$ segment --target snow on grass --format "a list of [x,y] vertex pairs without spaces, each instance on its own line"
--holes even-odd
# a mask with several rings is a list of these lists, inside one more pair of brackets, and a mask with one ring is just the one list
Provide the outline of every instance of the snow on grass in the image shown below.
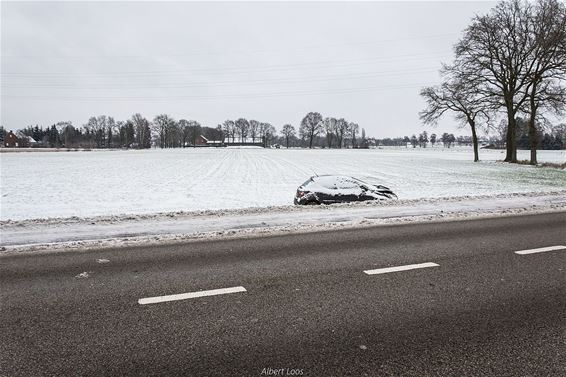
[[[314,174],[350,175],[368,182],[388,186],[402,199],[438,198],[458,196],[470,196],[530,192],[547,192],[566,189],[566,170],[506,164],[496,161],[504,158],[504,151],[482,150],[479,155],[483,162],[473,163],[470,149],[430,149],[315,150],[255,149],[202,149],[91,152],[31,153],[7,153],[1,155],[1,197],[0,220],[13,220],[75,216],[82,217],[124,214],[145,214],[164,212],[230,209],[290,205],[297,187]],[[566,162],[566,151],[540,151],[539,161]],[[528,151],[519,151],[519,159],[528,158]]]

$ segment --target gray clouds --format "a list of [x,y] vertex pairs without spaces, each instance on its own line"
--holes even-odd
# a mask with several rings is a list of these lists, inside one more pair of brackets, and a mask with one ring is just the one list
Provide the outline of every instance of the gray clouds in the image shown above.
[[[371,135],[383,137],[416,133],[422,130],[417,113],[424,105],[418,93],[422,86],[437,83],[440,61],[450,61],[452,46],[475,13],[484,13],[495,4],[486,2],[389,2],[357,3],[320,2],[311,3],[129,2],[71,2],[11,3],[2,2],[1,121],[7,129],[19,129],[31,124],[48,125],[65,119],[81,126],[91,115],[106,114],[123,120],[137,111],[150,118],[159,113],[167,113],[176,118],[196,119],[209,126],[215,126],[225,120],[246,117],[270,122],[278,128],[287,122],[297,126],[308,111],[319,111],[325,116],[343,117],[355,121]],[[453,120],[446,118],[437,129],[452,131]]]

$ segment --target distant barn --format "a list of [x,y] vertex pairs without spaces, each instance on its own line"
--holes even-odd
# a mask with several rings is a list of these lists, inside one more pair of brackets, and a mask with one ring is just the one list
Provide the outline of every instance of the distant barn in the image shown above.
[[185,146],[192,147],[217,147],[240,146],[248,146],[265,147],[265,143],[264,138],[260,137],[252,138],[242,138],[236,137],[232,138],[228,137],[223,140],[210,140],[202,135],[200,135],[195,138],[193,142],[186,143]]
[[224,146],[222,141],[220,140],[210,140],[203,136],[204,135],[200,135],[195,138],[194,143],[186,143],[186,146],[195,147],[219,147]]
[[224,145],[227,146],[252,146],[265,147],[265,143],[263,138],[259,137],[253,138],[240,138],[236,137],[234,138],[228,138],[228,137],[224,139]]
[[16,135],[10,130],[4,137],[2,144],[3,147],[12,148],[23,148],[34,147],[38,145],[37,141],[30,136],[25,135],[18,131]]
[[15,134],[11,131],[9,131],[4,138],[4,146],[10,148],[18,147],[19,145],[18,139]]

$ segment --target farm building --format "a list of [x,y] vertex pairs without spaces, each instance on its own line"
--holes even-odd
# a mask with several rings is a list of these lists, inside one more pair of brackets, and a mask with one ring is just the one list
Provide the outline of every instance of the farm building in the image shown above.
[[253,138],[242,138],[237,137],[233,138],[225,138],[224,141],[224,145],[227,146],[252,146],[265,147],[265,143],[263,138],[259,137]]
[[8,148],[16,148],[20,147],[24,148],[37,146],[38,142],[31,137],[25,135],[20,132],[16,134],[11,131],[5,134],[2,146]]
[[200,135],[195,138],[194,143],[186,143],[185,146],[196,147],[219,147],[224,146],[222,141],[218,140],[210,140],[203,136],[204,135]]

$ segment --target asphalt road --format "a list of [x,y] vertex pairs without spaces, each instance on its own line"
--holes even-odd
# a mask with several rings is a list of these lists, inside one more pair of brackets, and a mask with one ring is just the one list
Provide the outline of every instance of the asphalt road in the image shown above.
[[[566,213],[453,222],[403,225],[261,238],[187,243],[183,245],[43,254],[0,256],[0,376],[294,376],[566,376],[566,248],[521,255],[515,251],[566,244]],[[239,286],[234,293],[146,304],[156,297]],[[369,275],[363,271],[430,262],[429,267]]]

